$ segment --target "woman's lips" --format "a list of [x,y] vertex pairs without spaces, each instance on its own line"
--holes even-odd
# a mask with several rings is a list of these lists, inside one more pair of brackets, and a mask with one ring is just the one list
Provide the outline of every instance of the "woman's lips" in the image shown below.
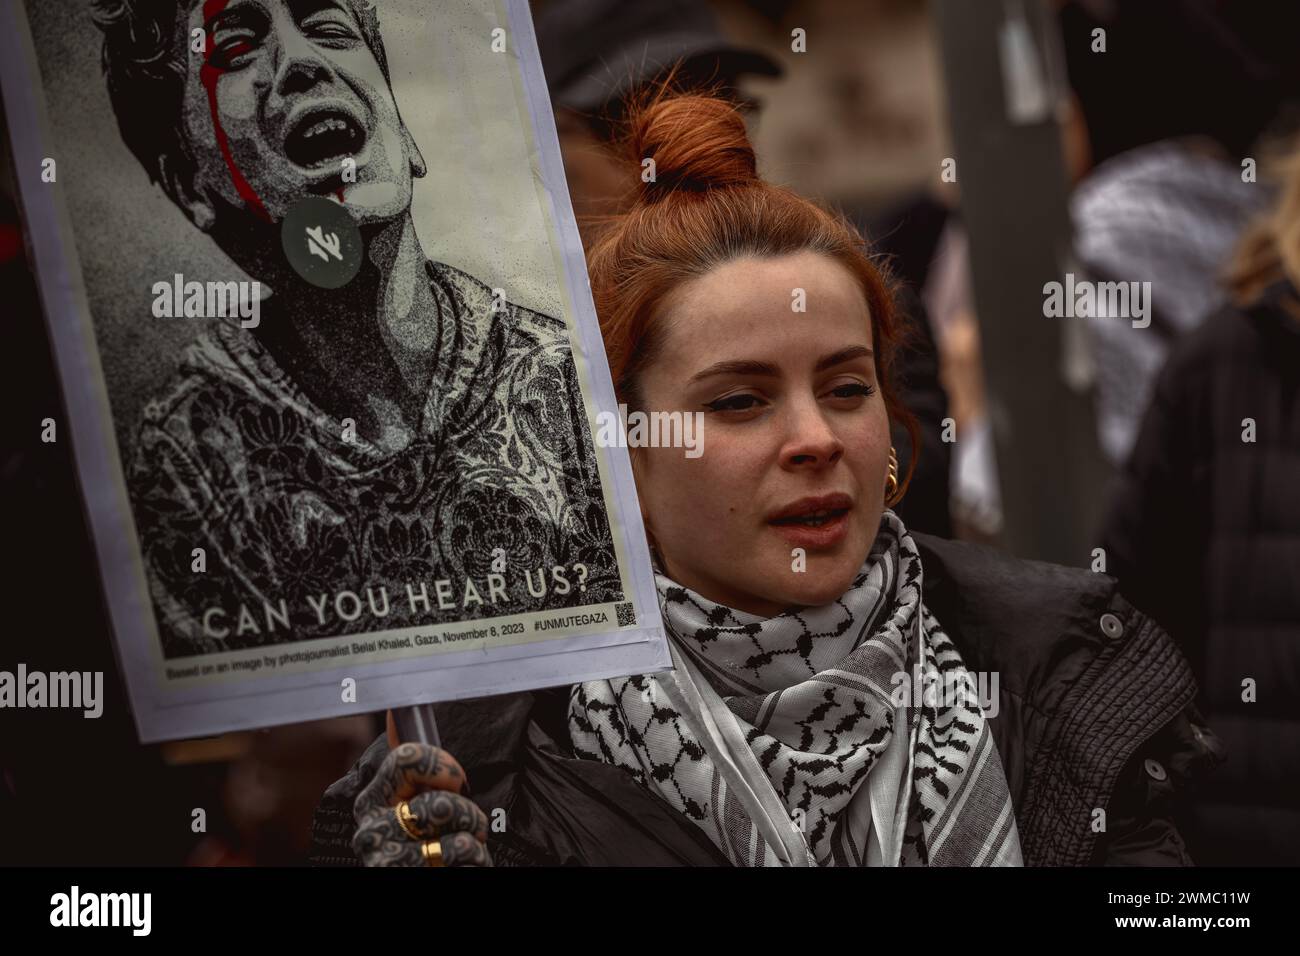
[[836,546],[846,537],[853,504],[852,498],[845,494],[837,493],[803,498],[782,508],[769,517],[768,524],[794,545],[808,549],[826,549]]
[[770,527],[793,545],[808,550],[822,550],[831,548],[841,543],[847,535],[849,524],[849,511],[844,511],[816,525],[793,523],[769,523]]

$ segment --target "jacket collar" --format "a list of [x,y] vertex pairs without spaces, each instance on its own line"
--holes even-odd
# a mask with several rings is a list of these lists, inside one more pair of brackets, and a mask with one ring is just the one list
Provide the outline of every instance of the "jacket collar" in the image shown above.
[[1092,824],[1094,809],[1108,807],[1121,771],[1136,752],[1194,699],[1197,687],[1190,666],[1169,635],[1120,596],[1116,580],[1104,574],[1016,558],[991,548],[914,534],[923,562],[925,603],[958,647],[969,670],[998,673],[1000,716],[994,720],[994,734],[1012,792],[1026,865],[1087,865],[1098,843]]

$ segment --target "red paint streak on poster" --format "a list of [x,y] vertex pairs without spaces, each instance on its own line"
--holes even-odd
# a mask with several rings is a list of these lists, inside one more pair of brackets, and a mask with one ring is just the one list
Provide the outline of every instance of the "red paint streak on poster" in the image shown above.
[[[231,175],[233,184],[252,212],[268,223],[272,221],[262,202],[237,166],[229,146],[228,137],[219,120],[216,95],[216,85],[223,71],[211,64],[210,55],[205,52],[205,61],[200,70],[201,82],[207,93],[213,127],[217,142]],[[206,33],[206,24],[226,7],[231,0],[204,0],[203,13]],[[212,37],[209,32],[205,39],[205,50],[211,47]]]

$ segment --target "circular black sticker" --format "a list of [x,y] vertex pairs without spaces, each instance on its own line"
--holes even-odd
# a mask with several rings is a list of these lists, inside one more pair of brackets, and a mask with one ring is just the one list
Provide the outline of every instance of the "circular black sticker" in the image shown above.
[[283,250],[291,265],[303,279],[320,288],[337,289],[351,281],[359,270],[363,253],[362,239],[359,229],[341,204],[322,197],[312,196],[298,201],[284,218],[281,229]]

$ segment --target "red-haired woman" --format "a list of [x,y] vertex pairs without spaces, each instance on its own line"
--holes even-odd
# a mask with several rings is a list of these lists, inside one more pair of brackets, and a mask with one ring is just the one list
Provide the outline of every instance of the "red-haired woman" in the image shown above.
[[891,387],[890,366],[900,335],[886,284],[851,229],[815,204],[759,179],[741,116],[724,101],[696,95],[661,95],[634,115],[627,145],[630,169],[653,158],[656,175],[588,251],[591,284],[619,397],[635,410],[703,412],[706,454],[692,459],[671,448],[635,448],[632,460],[675,665],[672,671],[440,707],[444,750],[380,739],[327,794],[317,815],[316,862],[484,864],[982,865],[1189,864],[1170,812],[1177,791],[1199,767],[1213,763],[1213,736],[1195,723],[1193,677],[1167,634],[1125,602],[1108,576],[1010,558],[994,551],[910,534],[890,509],[907,488],[892,462],[889,419],[908,420]]

